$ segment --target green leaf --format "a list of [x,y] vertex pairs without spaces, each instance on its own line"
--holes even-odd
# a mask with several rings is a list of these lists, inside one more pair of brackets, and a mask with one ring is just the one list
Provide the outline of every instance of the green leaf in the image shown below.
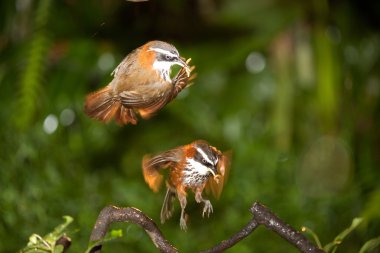
[[65,232],[65,231],[68,225],[73,222],[73,218],[69,216],[63,216],[65,222],[61,224],[54,228],[53,232],[50,233],[45,236],[44,239],[52,245],[54,245],[57,240],[66,233]]
[[117,239],[123,236],[123,234],[122,229],[117,229],[119,230],[112,230],[108,233],[107,234],[103,240],[103,242],[111,241],[112,240]]
[[32,234],[29,238],[28,246],[29,245],[33,245],[37,244],[40,238],[40,236],[36,234]]
[[62,236],[65,234],[65,231],[67,227],[73,220],[73,218],[69,216],[64,216],[64,223],[61,224],[56,227],[52,232],[48,234],[43,237],[37,234],[33,234],[29,237],[29,241],[26,247],[19,252],[35,252],[33,253],[42,252],[48,252],[59,253],[63,252],[63,247],[64,246],[60,245],[55,246],[56,241]]
[[369,251],[372,250],[380,245],[380,236],[376,238],[374,238],[366,242],[361,248],[359,252],[360,253],[364,253]]
[[89,253],[91,250],[93,248],[98,245],[100,245],[102,240],[93,240],[95,241],[90,241],[86,250],[85,253]]
[[62,253],[64,249],[64,246],[62,245],[58,245],[54,247],[53,253]]
[[55,237],[61,237],[67,227],[72,223],[74,219],[72,217],[68,216],[63,216],[65,222],[61,224],[56,227],[55,228],[53,232],[49,234]]
[[89,245],[85,252],[85,253],[89,253],[92,248],[98,245],[100,245],[115,239],[117,239],[123,236],[122,228],[117,230],[112,230],[109,232],[107,234],[104,238],[100,240],[90,241]]
[[338,245],[342,243],[343,239],[355,229],[363,220],[363,218],[359,218],[361,217],[357,218],[354,218],[352,222],[351,226],[344,230],[339,234],[337,235],[333,241],[324,246],[324,251],[326,252],[330,252],[334,253],[336,250]]

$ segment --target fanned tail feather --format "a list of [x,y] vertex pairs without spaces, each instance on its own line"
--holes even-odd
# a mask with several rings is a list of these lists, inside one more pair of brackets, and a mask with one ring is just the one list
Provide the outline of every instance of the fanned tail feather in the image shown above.
[[108,122],[114,118],[117,123],[121,125],[130,123],[135,125],[137,122],[137,118],[135,113],[133,109],[127,108],[122,105],[117,97],[113,96],[110,90],[110,86],[107,86],[96,92],[89,94],[86,98],[84,108],[84,112],[90,117],[99,121]]
[[136,114],[133,109],[126,108],[125,106],[121,105],[119,110],[116,112],[115,119],[117,123],[121,125],[125,125],[129,123],[133,124],[133,125],[137,124],[137,118]]

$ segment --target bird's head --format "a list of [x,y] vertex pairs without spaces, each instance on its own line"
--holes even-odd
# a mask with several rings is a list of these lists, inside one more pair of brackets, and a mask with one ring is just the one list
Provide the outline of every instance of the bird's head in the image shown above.
[[171,67],[174,65],[178,65],[184,67],[189,77],[190,73],[190,69],[186,62],[185,62],[184,58],[180,57],[178,50],[172,45],[168,43],[161,41],[152,41],[144,45],[141,54],[149,56],[152,58],[151,63],[152,69],[156,70],[165,81],[171,82],[170,74],[171,72]]
[[190,144],[189,150],[186,154],[186,158],[187,162],[191,164],[194,170],[199,174],[212,176],[215,178],[218,174],[218,164],[221,156],[221,152],[216,149],[208,144],[207,142],[198,140]]

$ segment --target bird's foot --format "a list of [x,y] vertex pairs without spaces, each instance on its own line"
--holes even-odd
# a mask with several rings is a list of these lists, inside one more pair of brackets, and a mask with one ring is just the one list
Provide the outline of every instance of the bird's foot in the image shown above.
[[208,200],[206,200],[204,201],[205,205],[203,209],[202,217],[206,216],[205,215],[206,213],[208,218],[210,214],[211,213],[213,212],[213,208],[211,202]]
[[180,220],[180,228],[185,231],[187,230],[187,228],[186,219],[183,217],[181,217]]

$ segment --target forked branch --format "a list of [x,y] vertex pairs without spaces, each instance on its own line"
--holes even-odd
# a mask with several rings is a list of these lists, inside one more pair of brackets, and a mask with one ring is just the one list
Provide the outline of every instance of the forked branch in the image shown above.
[[131,207],[121,208],[113,206],[108,206],[103,208],[99,215],[91,234],[90,238],[90,242],[97,242],[94,247],[90,251],[90,253],[100,253],[101,251],[102,245],[101,241],[105,236],[108,230],[110,224],[117,222],[130,222],[138,225],[142,227],[150,237],[155,246],[162,252],[173,253],[178,253],[178,250],[171,245],[164,237],[159,229],[152,219],[151,219],[138,209]]
[[[224,240],[210,249],[200,252],[203,253],[212,253],[221,252],[231,247],[252,233],[259,225],[263,225],[277,234],[286,240],[301,252],[306,253],[323,253],[324,251],[305,238],[302,234],[289,225],[285,223],[266,207],[256,201],[249,210],[253,213],[253,217],[245,227],[228,239]],[[113,206],[106,206],[100,213],[94,227],[90,238],[90,242],[97,242],[95,246],[91,249],[90,253],[101,253],[102,240],[105,236],[111,223],[118,222],[130,222],[139,225],[147,232],[154,244],[161,252],[170,253],[178,252],[178,250],[169,243],[164,237],[152,219],[151,219],[138,209],[132,208],[120,208]]]

